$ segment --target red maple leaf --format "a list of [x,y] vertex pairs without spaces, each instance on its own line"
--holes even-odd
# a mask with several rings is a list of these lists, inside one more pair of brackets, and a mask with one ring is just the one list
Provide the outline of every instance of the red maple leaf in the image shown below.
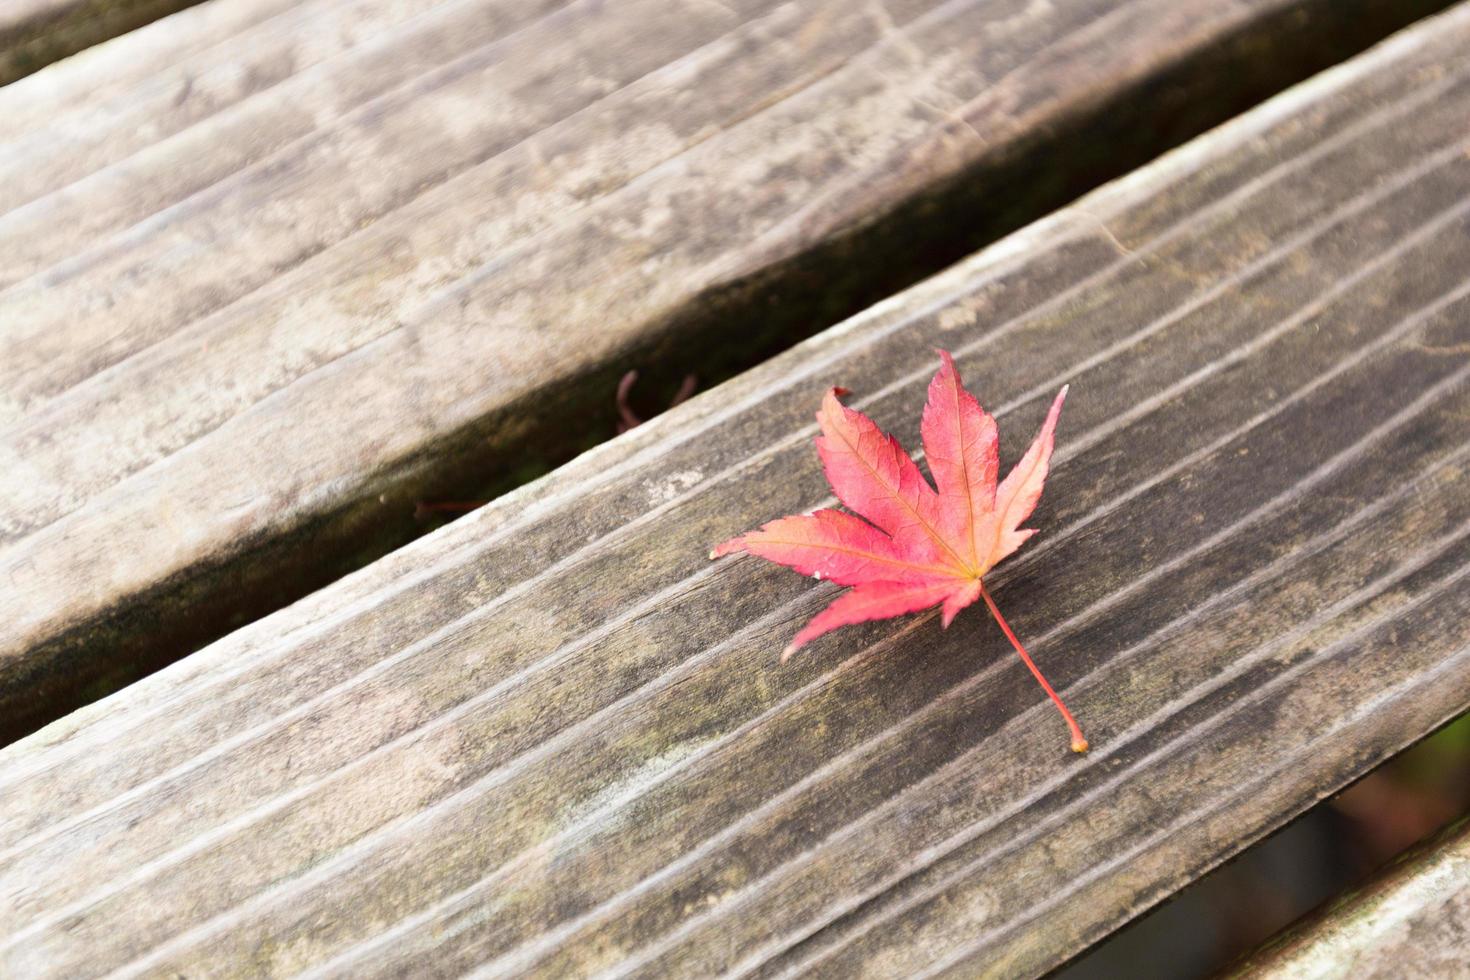
[[1000,627],[1070,726],[1073,750],[1084,753],[1088,745],[1074,719],[1010,629],[984,585],[983,576],[1036,532],[1019,527],[1034,511],[1047,476],[1057,420],[1068,388],[1064,386],[1055,398],[1039,435],[1007,477],[998,484],[998,443],[996,422],[963,386],[949,352],[939,351],[942,363],[930,385],[920,432],[937,492],[896,439],[880,430],[870,418],[838,401],[845,389],[829,389],[817,417],[822,434],[815,440],[827,479],[839,501],[853,513],[830,509],[779,519],[715,547],[711,559],[743,550],[813,577],[852,587],[811,620],[783,651],[783,661],[806,643],[840,626],[942,606],[942,626],[947,627],[959,611],[983,597]]

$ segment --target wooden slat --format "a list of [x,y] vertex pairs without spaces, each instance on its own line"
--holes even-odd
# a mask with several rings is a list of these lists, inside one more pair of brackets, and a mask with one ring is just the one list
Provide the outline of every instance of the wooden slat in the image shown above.
[[[61,120],[61,115],[93,95],[103,98],[161,72],[169,73],[182,62],[295,6],[315,5],[320,0],[235,0],[229,3],[207,2],[191,6],[150,25],[132,31],[126,41],[101,44],[71,57],[64,68],[55,68],[0,87],[0,103],[5,107],[0,116],[0,143],[7,145],[34,129]],[[222,49],[213,52],[215,60],[225,57]],[[18,8],[7,8],[13,16]]]
[[[1043,212],[1113,169],[1443,0],[1078,0],[903,0],[893,3],[667,0],[447,0],[439,5],[323,0],[240,29],[242,41],[119,89],[100,123],[92,102],[72,99],[8,167],[0,240],[0,582],[0,737],[18,735],[414,537],[417,499],[465,496],[549,466],[610,433],[613,385],[624,369],[655,364],[670,380],[752,362],[971,248],[994,229]],[[331,30],[363,16],[379,28],[358,40]],[[82,91],[58,65],[47,84]]]
[[122,34],[199,2],[195,0],[7,0],[0,8],[0,86],[15,81],[79,51]]
[[[192,165],[169,177],[173,200],[276,152],[328,120],[367,102],[389,88],[491,40],[505,36],[537,15],[537,4],[444,3],[440,0],[231,0],[200,5],[0,91],[0,210],[4,214],[69,187],[73,196],[92,190],[89,200],[97,204],[98,172],[121,169],[111,183],[136,188],[158,180],[158,166],[146,151],[187,132],[178,148],[194,150]],[[141,197],[90,220],[111,220],[110,228],[126,228],[155,201]],[[20,250],[3,259],[7,286],[28,269]],[[68,241],[87,242],[93,230],[73,227]],[[295,114],[283,114],[280,103],[289,98]],[[177,170],[182,152],[170,160]]]
[[[1033,975],[1048,969],[1470,704],[1470,443],[1470,7],[1460,7],[930,280],[279,613],[0,752],[0,970],[20,975],[577,975]],[[1002,456],[1014,460],[1058,384],[1073,384],[1035,541],[993,576],[997,600],[1086,726],[1094,751],[1072,757],[1060,721],[990,621],[973,609],[944,632],[928,617],[845,629],[782,667],[777,651],[834,590],[749,558],[708,563],[712,541],[825,500],[810,416],[826,384],[852,387],[855,401],[911,444],[937,344],[947,347],[1002,423]]]
[[1291,931],[1234,975],[1265,980],[1435,980],[1463,975],[1470,961],[1470,821],[1463,821],[1429,843],[1405,856],[1368,886]]
[[[521,30],[562,6],[558,0],[320,0],[289,4],[274,0],[246,0],[240,4],[208,5],[155,28],[158,37],[131,38],[95,58],[0,92],[9,146],[0,161],[0,212],[9,247],[0,265],[0,285],[10,286],[44,273],[78,288],[77,275],[56,268],[151,217],[178,234],[188,234],[189,223],[157,214],[187,202],[240,172],[282,157],[309,171],[311,160],[296,144],[393,91],[476,51],[487,61]],[[117,53],[153,61],[156,69],[140,76],[118,78]],[[51,341],[57,351],[72,351],[89,338],[68,336]],[[11,413],[33,393],[21,386],[6,401]],[[141,264],[145,254],[129,254],[132,265]]]

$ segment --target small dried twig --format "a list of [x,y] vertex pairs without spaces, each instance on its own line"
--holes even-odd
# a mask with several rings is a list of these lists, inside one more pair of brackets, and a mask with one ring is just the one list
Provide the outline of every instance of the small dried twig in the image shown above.
[[[639,376],[637,370],[630,370],[620,379],[616,392],[616,401],[619,418],[617,429],[619,435],[643,424],[643,420],[633,411],[628,401],[628,397]],[[691,397],[697,386],[697,376],[691,373],[685,376],[679,388],[667,407],[672,408]]]

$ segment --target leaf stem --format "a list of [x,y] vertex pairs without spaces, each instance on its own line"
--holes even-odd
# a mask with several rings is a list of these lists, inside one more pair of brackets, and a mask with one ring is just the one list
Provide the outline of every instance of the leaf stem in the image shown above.
[[1036,666],[1009,626],[982,581],[980,592],[994,618],[1025,664],[1061,713],[1071,732],[1071,747],[1074,752],[1085,753],[1089,746],[1072,714]]

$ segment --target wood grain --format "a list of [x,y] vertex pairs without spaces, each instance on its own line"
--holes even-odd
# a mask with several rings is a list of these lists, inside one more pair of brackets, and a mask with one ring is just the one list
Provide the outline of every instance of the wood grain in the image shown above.
[[1470,821],[1462,821],[1395,862],[1370,884],[1293,929],[1232,975],[1263,980],[1422,980],[1451,977],[1463,972],[1470,955]]
[[[1035,975],[1047,970],[1470,705],[1470,443],[1470,69],[1470,7],[1462,7],[1279,99],[1077,204],[306,599],[0,752],[0,971],[26,976],[401,975]],[[1015,459],[1059,383],[1072,383],[1036,540],[992,576],[995,598],[1082,720],[1095,749],[1074,758],[1058,717],[992,624],[972,610],[944,632],[928,617],[842,630],[781,667],[780,647],[835,591],[749,558],[708,562],[712,541],[825,500],[809,419],[826,384],[841,383],[883,425],[912,442],[939,344],[1001,419],[1003,457]]]
[[0,9],[0,86],[15,81],[82,50],[135,29],[199,2],[195,0],[9,0]]
[[0,582],[0,737],[21,734],[339,576],[423,532],[413,507],[420,499],[461,499],[532,476],[611,434],[614,381],[631,366],[670,386],[691,369],[708,378],[759,361],[1159,149],[1444,0],[1078,0],[904,0],[888,3],[662,0],[319,0],[290,10],[252,0],[251,15],[207,22],[162,58],[157,33],[108,45],[107,65],[133,51],[160,66],[92,99],[81,95],[100,61],[83,57],[0,92],[0,120],[29,92],[56,92],[54,111],[20,133],[17,151],[0,161]]

